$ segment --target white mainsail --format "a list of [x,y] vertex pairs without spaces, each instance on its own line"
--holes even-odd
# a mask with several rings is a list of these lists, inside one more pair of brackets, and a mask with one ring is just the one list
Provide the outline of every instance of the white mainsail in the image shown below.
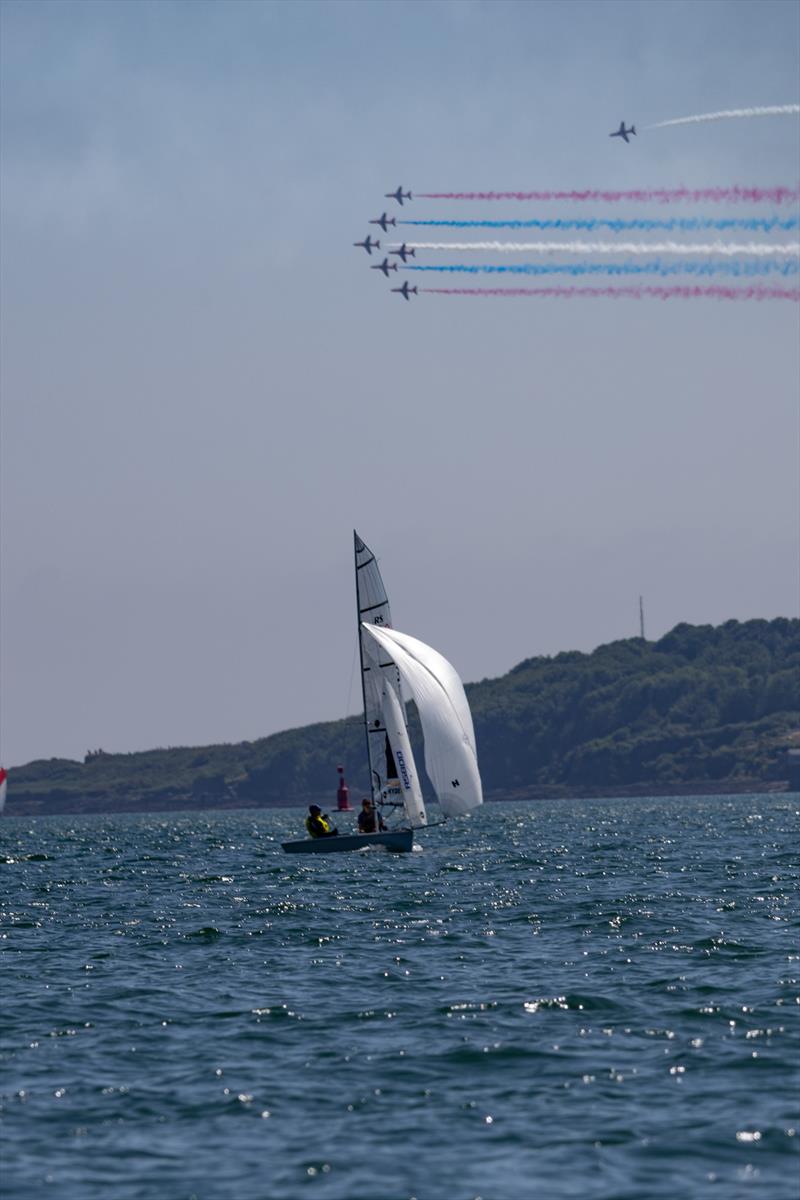
[[375,555],[354,530],[355,567],[359,638],[365,722],[371,786],[374,801],[388,797],[399,802],[401,794],[396,768],[387,739],[383,713],[383,683],[387,678],[398,694],[402,695],[399,672],[390,655],[384,653],[368,639],[363,631],[364,625],[386,627],[391,627],[391,617],[388,599]]
[[410,824],[414,828],[427,825],[427,818],[415,762],[406,727],[404,709],[393,686],[389,680],[385,678],[383,691],[382,706],[384,724],[398,772],[404,808]]
[[362,629],[393,659],[401,678],[416,702],[423,731],[426,770],[445,814],[449,816],[463,814],[479,806],[483,800],[472,719],[462,682],[452,665],[436,650],[415,638],[395,630],[362,624]]
[[7,784],[7,772],[4,768],[0,767],[0,814],[4,809],[6,800]]

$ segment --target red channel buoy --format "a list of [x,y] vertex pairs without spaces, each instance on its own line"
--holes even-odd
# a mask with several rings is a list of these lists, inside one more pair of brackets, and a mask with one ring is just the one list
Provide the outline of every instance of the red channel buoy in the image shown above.
[[344,768],[340,764],[337,768],[339,775],[339,783],[337,791],[337,811],[351,811],[351,807],[349,803],[349,790],[344,777]]

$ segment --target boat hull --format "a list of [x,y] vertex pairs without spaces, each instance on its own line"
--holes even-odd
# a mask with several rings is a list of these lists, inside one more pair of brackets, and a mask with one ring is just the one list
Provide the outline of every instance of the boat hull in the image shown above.
[[330,853],[357,850],[376,845],[380,845],[397,852],[411,852],[413,847],[413,829],[388,831],[371,834],[338,835],[331,837],[312,838],[282,843],[282,849],[287,853]]

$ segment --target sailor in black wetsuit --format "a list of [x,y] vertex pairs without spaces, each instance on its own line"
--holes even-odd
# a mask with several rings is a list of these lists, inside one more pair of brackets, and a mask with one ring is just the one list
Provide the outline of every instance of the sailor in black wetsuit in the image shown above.
[[359,833],[373,833],[379,830],[385,831],[386,827],[382,819],[374,808],[370,799],[366,798],[362,800],[362,810],[359,814],[358,819],[358,825]]

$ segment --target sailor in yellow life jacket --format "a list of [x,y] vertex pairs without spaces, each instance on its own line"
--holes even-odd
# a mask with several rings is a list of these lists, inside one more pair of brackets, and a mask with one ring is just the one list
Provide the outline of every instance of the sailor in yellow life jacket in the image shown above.
[[313,804],[309,806],[309,815],[306,819],[305,824],[310,837],[313,838],[337,836],[339,831],[335,828],[331,828],[327,817],[322,815],[320,807]]

